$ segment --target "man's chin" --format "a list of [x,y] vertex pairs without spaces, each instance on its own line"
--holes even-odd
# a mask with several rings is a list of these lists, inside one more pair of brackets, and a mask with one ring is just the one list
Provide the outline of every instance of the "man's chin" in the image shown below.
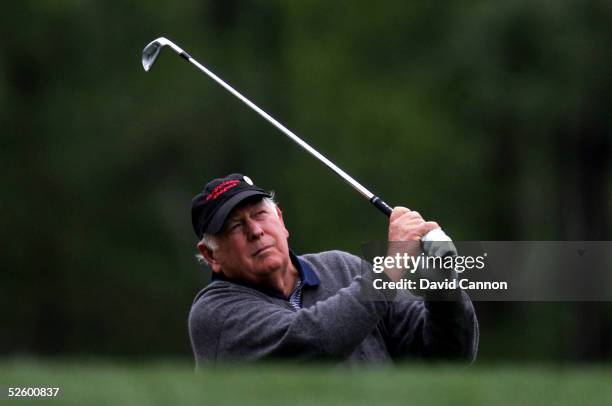
[[278,271],[282,268],[284,263],[279,255],[266,255],[262,258],[258,258],[257,267],[260,271],[262,273],[270,274]]

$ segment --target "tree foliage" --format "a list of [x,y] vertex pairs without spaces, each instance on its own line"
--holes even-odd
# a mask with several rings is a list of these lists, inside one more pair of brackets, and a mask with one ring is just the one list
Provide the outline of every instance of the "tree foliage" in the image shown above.
[[[0,116],[2,120],[1,177],[4,187],[0,235],[3,245],[2,299],[7,315],[0,348],[5,352],[120,354],[131,355],[189,353],[185,318],[195,292],[206,283],[207,273],[194,261],[195,241],[189,218],[190,200],[208,179],[232,172],[248,173],[260,186],[275,190],[291,233],[291,244],[298,253],[337,248],[359,253],[361,242],[386,238],[386,220],[345,184],[231,96],[175,56],[163,55],[148,75],[139,66],[142,47],[157,36],[166,35],[390,203],[417,209],[426,217],[439,221],[454,238],[469,240],[609,240],[611,228],[611,101],[610,3],[603,0],[468,2],[441,4],[429,2],[216,1],[188,2],[55,2],[31,0],[6,4],[0,20]],[[502,335],[518,328],[536,332],[534,357],[565,357],[581,344],[579,336],[552,350],[548,345],[550,326],[572,335],[581,326],[574,316],[568,328],[552,322],[584,308],[571,305],[543,306],[548,322],[541,322],[539,310],[526,317],[510,305],[477,304],[482,317],[485,358],[504,355]],[[597,348],[593,357],[609,355],[610,309],[601,305],[588,309],[596,326],[584,340]],[[497,344],[486,343],[487,337],[497,337]]]

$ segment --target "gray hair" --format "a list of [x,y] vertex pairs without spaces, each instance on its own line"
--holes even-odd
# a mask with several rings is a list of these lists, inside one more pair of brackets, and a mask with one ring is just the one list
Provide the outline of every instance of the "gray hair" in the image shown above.
[[[199,243],[201,243],[207,248],[213,251],[218,249],[218,244],[217,237],[212,234],[207,234],[205,233]],[[277,203],[274,199],[274,192],[270,192],[270,197],[264,197],[262,200],[268,205],[275,209],[277,208]],[[195,256],[197,260],[200,264],[208,264],[208,262],[201,253],[197,253]],[[277,210],[274,210],[274,215],[278,216]]]

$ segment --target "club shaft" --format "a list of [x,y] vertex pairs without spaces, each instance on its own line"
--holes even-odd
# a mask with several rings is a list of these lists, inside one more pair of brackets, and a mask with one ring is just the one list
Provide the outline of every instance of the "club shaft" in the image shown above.
[[347,182],[361,194],[370,201],[376,196],[348,174],[291,131],[232,87],[207,68],[190,56],[187,60],[220,85],[230,92],[245,104],[260,115],[308,152],[323,163]]
[[[208,76],[231,93],[277,128],[337,174],[367,199],[378,209],[388,217],[390,217],[393,211],[392,207],[380,198],[372,193],[349,175],[287,128],[248,99],[208,69],[171,41],[164,37],[160,37],[147,45],[143,50],[142,66],[148,72],[158,56],[160,49],[164,46],[169,46],[178,54],[183,58],[191,63]],[[440,228],[430,231],[422,237],[422,241],[452,241]]]

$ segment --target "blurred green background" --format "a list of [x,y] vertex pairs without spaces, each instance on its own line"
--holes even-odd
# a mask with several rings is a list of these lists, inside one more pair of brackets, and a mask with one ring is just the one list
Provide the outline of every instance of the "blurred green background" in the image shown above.
[[[167,50],[147,75],[139,62],[143,46],[160,35],[169,37],[389,203],[408,206],[439,222],[455,240],[609,240],[612,229],[612,76],[612,3],[606,0],[417,2],[230,0],[172,2],[152,1],[111,2],[31,0],[4,4],[0,20],[0,85],[2,213],[0,227],[3,269],[0,296],[4,316],[0,345],[2,359],[84,357],[130,360],[176,358],[192,365],[186,322],[191,300],[208,279],[209,271],[195,262],[195,240],[190,223],[190,200],[210,178],[233,172],[247,173],[259,186],[276,191],[289,230],[291,247],[300,253],[339,248],[359,255],[361,243],[386,237],[386,219],[341,180],[213,82]],[[477,365],[499,362],[600,363],[612,359],[612,308],[609,303],[479,303],[475,303],[481,326],[481,349]]]

